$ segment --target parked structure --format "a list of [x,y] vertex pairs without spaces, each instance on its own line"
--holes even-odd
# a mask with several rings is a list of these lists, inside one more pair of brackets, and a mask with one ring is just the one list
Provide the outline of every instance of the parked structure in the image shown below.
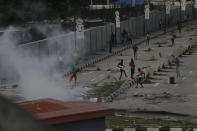
[[96,104],[95,103],[85,102],[65,102],[52,99],[42,99],[40,100],[32,101],[18,104],[22,107],[22,108],[31,113],[36,117],[41,120],[42,120],[48,124],[51,125],[61,131],[65,130],[66,131],[105,131],[105,117],[114,114],[114,110],[105,106]]

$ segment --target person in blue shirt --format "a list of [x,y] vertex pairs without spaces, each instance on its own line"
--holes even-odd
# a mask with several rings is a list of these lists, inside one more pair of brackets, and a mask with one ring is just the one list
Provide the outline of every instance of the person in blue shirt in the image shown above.
[[177,78],[180,77],[180,69],[179,71],[180,63],[180,59],[179,61],[178,57],[176,57],[174,63],[175,63],[176,71]]

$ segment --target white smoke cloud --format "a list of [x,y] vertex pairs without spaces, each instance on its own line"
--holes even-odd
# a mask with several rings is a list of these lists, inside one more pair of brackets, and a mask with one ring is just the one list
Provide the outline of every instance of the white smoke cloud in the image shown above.
[[[21,95],[27,100],[31,100],[43,98],[53,98],[63,100],[75,100],[79,96],[81,92],[84,92],[88,89],[82,88],[69,88],[69,82],[63,77],[63,73],[66,69],[66,67],[64,71],[58,69],[57,66],[58,58],[60,54],[63,58],[64,66],[67,67],[74,62],[72,58],[73,54],[73,50],[69,50],[72,48],[68,42],[70,41],[58,39],[52,40],[48,40],[48,50],[50,51],[50,55],[46,55],[41,58],[30,51],[29,48],[33,49],[35,53],[37,50],[36,48],[28,47],[23,48],[17,45],[18,41],[15,37],[14,38],[9,30],[14,30],[14,27],[9,27],[5,32],[0,38],[0,49],[1,71],[5,71],[7,73],[3,75],[15,77],[19,80],[19,90],[21,91]],[[56,53],[52,53],[53,48],[55,44],[60,46],[56,49]],[[61,53],[57,53],[62,49],[60,48],[66,49]],[[55,33],[58,34],[58,30],[56,30]],[[73,39],[72,37],[68,39]]]

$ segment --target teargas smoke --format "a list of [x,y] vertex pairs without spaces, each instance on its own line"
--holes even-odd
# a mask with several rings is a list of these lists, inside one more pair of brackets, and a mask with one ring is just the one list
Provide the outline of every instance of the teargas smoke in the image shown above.
[[[79,53],[83,49],[79,47],[76,49],[74,33],[72,32],[65,35],[58,35],[60,30],[54,30],[53,34],[55,37],[43,40],[39,42],[26,44],[21,46],[18,45],[19,39],[13,36],[9,30],[13,30],[15,28],[10,26],[0,38],[0,68],[1,76],[0,74],[1,79],[7,79],[17,81],[19,85],[18,90],[21,96],[25,98],[25,100],[30,100],[44,98],[53,98],[63,100],[75,100],[79,96],[81,92],[87,91],[88,89],[78,87],[74,88],[70,88],[69,82],[65,80],[64,73],[70,69],[70,65],[75,63],[77,59],[73,55],[77,49]],[[46,32],[42,30],[43,33],[47,33]]]

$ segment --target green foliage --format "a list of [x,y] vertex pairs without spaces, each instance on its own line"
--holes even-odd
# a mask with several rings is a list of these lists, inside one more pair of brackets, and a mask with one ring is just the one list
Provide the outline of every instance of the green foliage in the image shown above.
[[87,7],[90,3],[90,0],[0,0],[0,24],[3,25],[16,23],[18,22],[34,20],[52,19],[66,15],[67,12],[72,9],[73,10]]

